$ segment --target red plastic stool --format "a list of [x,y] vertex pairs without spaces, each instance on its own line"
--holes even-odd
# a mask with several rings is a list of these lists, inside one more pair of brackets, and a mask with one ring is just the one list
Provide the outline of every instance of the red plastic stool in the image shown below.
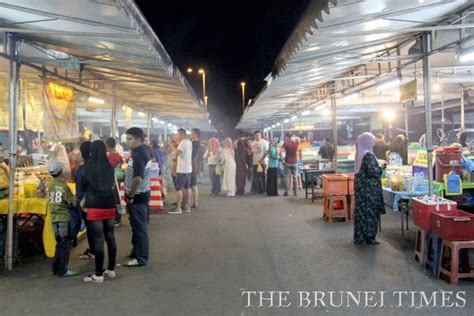
[[427,245],[428,231],[422,230],[423,229],[418,229],[415,247],[415,260],[418,260],[420,265],[424,266],[426,264],[427,250]]
[[[349,218],[349,213],[347,197],[346,194],[342,196],[325,196],[323,200],[324,206],[323,218],[327,219],[329,223],[333,223],[333,218],[344,218],[347,222]],[[334,208],[334,204],[339,202],[343,204],[341,208]]]
[[[457,285],[460,278],[474,278],[474,269],[471,268],[469,260],[469,256],[468,249],[474,249],[474,241],[443,241],[441,251],[441,255],[439,265],[439,276],[443,274],[449,277],[451,285]],[[445,259],[449,258],[450,263],[448,268],[443,263]],[[449,256],[446,256],[447,249],[450,249]]]

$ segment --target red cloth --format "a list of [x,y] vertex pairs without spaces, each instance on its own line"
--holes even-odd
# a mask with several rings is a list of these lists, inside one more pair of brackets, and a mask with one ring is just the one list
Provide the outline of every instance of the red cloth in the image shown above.
[[121,155],[115,152],[109,152],[107,155],[108,160],[110,164],[111,164],[113,168],[117,168],[116,167],[121,165],[123,161]]
[[87,219],[91,221],[98,220],[104,220],[108,219],[115,218],[116,214],[116,209],[114,208],[110,209],[106,209],[88,208],[87,211]]
[[290,140],[287,140],[284,144],[282,148],[284,149],[286,153],[285,160],[288,163],[292,164],[296,164],[298,161],[297,155],[298,149],[298,142]]

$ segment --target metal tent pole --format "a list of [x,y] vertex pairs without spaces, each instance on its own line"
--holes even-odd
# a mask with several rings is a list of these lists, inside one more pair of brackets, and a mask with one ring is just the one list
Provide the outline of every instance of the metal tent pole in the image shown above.
[[281,136],[280,141],[283,141],[284,139],[284,128],[283,124],[285,123],[281,123]]
[[445,130],[445,113],[444,109],[445,97],[445,91],[443,87],[442,93],[441,110],[441,128],[444,132]]
[[335,150],[334,165],[336,171],[337,173],[337,147],[338,149],[337,142],[338,137],[337,122],[337,113],[336,96],[332,94],[331,98],[332,116],[332,125],[333,141]]
[[19,93],[18,88],[19,82],[20,64],[16,60],[16,40],[13,34],[7,34],[8,44],[8,49],[10,58],[9,69],[9,132],[10,144],[9,165],[10,169],[9,182],[8,220],[7,223],[7,247],[5,264],[7,270],[12,270],[13,266],[13,227],[14,199],[15,173],[16,169],[16,153],[18,133],[17,118],[18,99]]
[[111,133],[111,137],[115,138],[116,136],[117,138],[117,108],[116,89],[114,84],[113,89],[112,108],[112,112]]
[[460,104],[461,108],[460,107],[461,123],[461,131],[462,133],[465,129],[465,107],[464,92],[464,88],[461,88],[461,100]]
[[431,32],[427,32],[422,35],[423,63],[423,81],[424,99],[425,111],[426,125],[427,147],[428,178],[429,186],[429,195],[432,196],[433,194],[433,170],[432,165],[433,159],[432,136],[432,122],[430,86],[431,79],[431,75],[430,62],[429,55],[431,51],[432,43]]
[[150,137],[151,127],[151,114],[149,111],[147,114],[147,138],[149,143],[151,143]]
[[405,124],[406,140],[408,144],[409,138],[409,134],[408,117],[408,103],[403,104],[405,105],[405,120],[404,118],[405,122],[404,122]]

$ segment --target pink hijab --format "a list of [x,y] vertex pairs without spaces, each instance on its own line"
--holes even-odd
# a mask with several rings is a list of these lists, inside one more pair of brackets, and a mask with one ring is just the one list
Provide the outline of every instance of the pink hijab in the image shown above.
[[375,141],[376,137],[371,133],[367,132],[360,135],[359,135],[356,146],[355,167],[355,173],[358,173],[360,170],[363,158],[367,153],[373,153],[373,148]]
[[231,139],[232,138],[226,137],[228,138],[225,138],[223,142],[224,148],[225,148],[230,152],[233,157],[235,156],[233,145],[233,143]]
[[218,151],[219,147],[219,140],[215,137],[211,137],[209,140],[209,146],[210,152],[212,155],[216,155]]

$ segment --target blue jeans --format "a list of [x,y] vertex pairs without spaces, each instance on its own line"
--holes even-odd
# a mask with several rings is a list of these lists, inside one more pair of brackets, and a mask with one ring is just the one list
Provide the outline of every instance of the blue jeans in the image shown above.
[[147,220],[148,208],[148,204],[130,204],[126,206],[128,206],[129,218],[132,230],[132,256],[137,259],[139,263],[144,265],[147,264],[149,256],[149,248],[148,225]]
[[252,186],[254,190],[253,193],[256,194],[265,194],[266,192],[266,173],[265,175],[266,169],[266,165],[262,165],[263,172],[258,174],[257,169],[257,165],[253,165],[253,174],[252,181],[253,185]]
[[59,276],[63,275],[68,271],[67,267],[70,255],[71,245],[71,236],[70,231],[69,222],[55,222],[52,224],[57,244],[56,245],[55,255],[52,267],[52,273]]
[[285,168],[286,180],[285,184],[286,184],[285,190],[286,194],[289,191],[290,187],[290,182],[292,176],[293,178],[293,189],[295,196],[297,193],[298,183],[297,174],[298,166],[297,164],[293,164],[287,163]]

